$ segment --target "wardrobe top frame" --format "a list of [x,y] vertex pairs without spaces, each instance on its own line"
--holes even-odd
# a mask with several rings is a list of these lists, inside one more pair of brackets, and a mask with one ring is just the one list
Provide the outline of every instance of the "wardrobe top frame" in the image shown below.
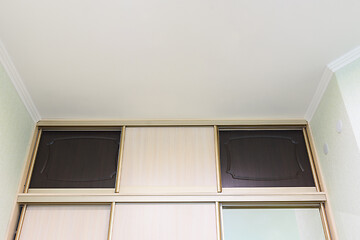
[[130,127],[137,126],[137,127],[164,126],[214,126],[214,125],[230,127],[233,126],[244,128],[245,127],[259,127],[263,128],[268,127],[274,127],[278,128],[283,127],[304,127],[308,125],[307,121],[303,119],[293,119],[283,120],[279,119],[249,120],[197,120],[192,120],[41,120],[37,123],[37,127],[113,127],[118,128],[124,126]]

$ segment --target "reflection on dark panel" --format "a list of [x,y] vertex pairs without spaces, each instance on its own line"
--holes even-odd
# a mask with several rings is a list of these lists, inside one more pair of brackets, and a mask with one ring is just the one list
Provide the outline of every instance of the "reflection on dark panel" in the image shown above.
[[66,131],[62,132],[58,131],[43,131],[40,142],[30,185],[31,188],[114,188],[115,184],[120,137],[120,131]]
[[311,169],[302,131],[298,130],[288,130],[284,131],[276,130],[261,131],[231,130],[220,131],[220,154],[222,181],[223,187],[313,187],[314,183]]

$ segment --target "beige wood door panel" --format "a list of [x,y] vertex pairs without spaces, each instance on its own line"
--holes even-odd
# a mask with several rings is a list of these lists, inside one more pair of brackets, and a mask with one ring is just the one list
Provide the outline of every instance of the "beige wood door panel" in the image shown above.
[[114,220],[112,240],[170,240],[216,240],[216,218],[215,203],[188,204],[184,203],[174,203],[170,204],[166,203],[126,203],[124,204],[116,204]]
[[21,232],[20,239],[23,240],[80,240],[106,240],[107,237],[110,213],[110,205],[29,205],[26,210],[25,217]]
[[126,130],[122,170],[120,180],[120,193],[148,193],[199,192],[216,192],[216,173],[214,131],[214,127],[128,127]]

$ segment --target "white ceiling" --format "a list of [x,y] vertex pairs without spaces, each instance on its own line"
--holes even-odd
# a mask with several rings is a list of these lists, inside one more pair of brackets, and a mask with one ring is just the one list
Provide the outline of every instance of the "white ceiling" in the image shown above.
[[128,118],[137,119],[154,118],[158,119],[171,118],[303,118],[319,83],[322,73],[328,63],[359,45],[360,41],[360,0],[305,0],[299,1],[277,0],[268,1],[234,0],[74,0],[51,1],[47,0],[0,0],[0,37],[42,118]]

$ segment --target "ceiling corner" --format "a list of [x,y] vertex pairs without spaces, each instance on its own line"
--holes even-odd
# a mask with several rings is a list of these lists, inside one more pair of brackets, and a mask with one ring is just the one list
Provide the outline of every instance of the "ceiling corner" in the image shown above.
[[328,64],[327,67],[333,72],[335,72],[339,70],[349,64],[360,58],[360,46],[357,46],[357,47],[350,51],[338,58]]
[[29,93],[20,76],[9,55],[4,45],[0,39],[0,61],[13,84],[16,90],[27,110],[34,122],[38,122],[41,118],[41,117]]
[[360,58],[360,45],[352,50],[336,59],[328,64],[327,65],[324,71],[316,91],[310,103],[305,115],[305,118],[309,123],[312,118],[314,114],[329,83],[334,73],[349,64]]

